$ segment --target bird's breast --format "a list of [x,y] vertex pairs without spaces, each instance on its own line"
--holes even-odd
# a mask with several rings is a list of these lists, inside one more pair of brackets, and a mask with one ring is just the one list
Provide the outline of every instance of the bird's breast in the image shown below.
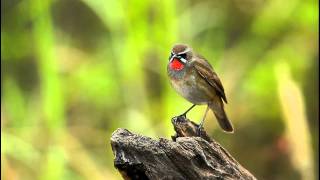
[[212,94],[205,83],[206,83],[202,78],[198,76],[198,74],[191,72],[187,73],[185,73],[179,78],[170,77],[171,79],[171,84],[174,89],[183,97],[189,101],[194,104],[207,104],[210,100],[211,98],[210,94]]

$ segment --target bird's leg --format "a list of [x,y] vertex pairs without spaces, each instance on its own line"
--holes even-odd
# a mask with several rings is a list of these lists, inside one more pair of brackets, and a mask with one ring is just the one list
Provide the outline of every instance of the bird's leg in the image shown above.
[[197,105],[193,104],[191,107],[178,117],[182,117],[181,116],[185,118],[186,118],[186,114]]
[[200,137],[201,135],[201,131],[203,127],[203,124],[209,109],[209,106],[207,106],[205,113],[198,127],[198,132],[197,132]]
[[174,124],[178,122],[176,121],[181,122],[185,122],[186,120],[186,115],[190,110],[196,106],[194,103],[188,110],[187,108],[187,112],[186,110],[183,114],[173,117],[172,119],[172,123],[174,123]]

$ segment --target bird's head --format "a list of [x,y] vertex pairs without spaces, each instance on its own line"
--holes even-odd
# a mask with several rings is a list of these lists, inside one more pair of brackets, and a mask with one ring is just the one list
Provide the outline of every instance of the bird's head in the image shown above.
[[169,65],[171,69],[176,70],[182,70],[185,66],[187,64],[191,61],[192,57],[192,50],[188,45],[182,44],[178,44],[174,45],[171,51],[171,53],[169,59]]

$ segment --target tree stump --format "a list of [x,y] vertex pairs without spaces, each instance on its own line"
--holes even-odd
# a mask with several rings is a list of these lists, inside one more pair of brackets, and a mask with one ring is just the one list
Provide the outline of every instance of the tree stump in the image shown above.
[[112,134],[111,141],[112,150],[115,156],[114,165],[121,174],[123,178],[132,180],[137,179],[164,179],[184,180],[213,179],[237,179],[249,180],[256,179],[249,171],[244,168],[218,143],[209,137],[203,129],[198,134],[198,125],[182,116],[172,118],[172,123],[177,134],[171,140],[163,139],[156,140],[140,135],[135,134],[125,129],[118,129]]

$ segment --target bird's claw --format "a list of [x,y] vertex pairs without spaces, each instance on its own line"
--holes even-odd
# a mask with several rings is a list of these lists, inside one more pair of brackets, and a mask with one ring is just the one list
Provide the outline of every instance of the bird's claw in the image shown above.
[[186,120],[187,118],[185,114],[182,114],[176,117],[179,122],[187,121]]
[[181,114],[181,115],[173,117],[172,119],[172,123],[175,124],[177,123],[186,121],[186,115],[185,114]]
[[177,117],[180,118],[186,119],[186,114],[182,114]]
[[204,127],[200,126],[198,127],[196,132],[197,136],[201,137],[203,129],[203,128]]

